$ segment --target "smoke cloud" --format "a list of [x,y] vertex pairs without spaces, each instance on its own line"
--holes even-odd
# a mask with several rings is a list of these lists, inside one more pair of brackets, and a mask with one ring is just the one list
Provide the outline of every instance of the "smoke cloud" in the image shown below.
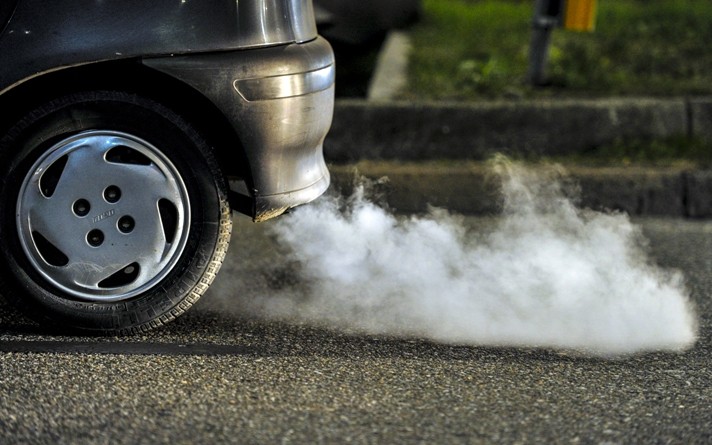
[[573,351],[596,356],[616,356],[646,351],[682,351],[694,345],[697,333],[696,315],[680,272],[660,268],[649,260],[642,232],[624,214],[597,212],[576,207],[575,199],[556,167],[534,171],[499,158],[492,167],[501,179],[503,213],[475,230],[467,227],[463,218],[438,208],[423,216],[396,216],[366,197],[368,187],[361,183],[350,198],[325,197],[280,218],[269,230],[286,249],[287,260],[299,278],[286,288],[266,292],[247,304],[252,314],[273,319],[292,320],[356,332],[421,338],[450,344],[519,347],[542,347]]

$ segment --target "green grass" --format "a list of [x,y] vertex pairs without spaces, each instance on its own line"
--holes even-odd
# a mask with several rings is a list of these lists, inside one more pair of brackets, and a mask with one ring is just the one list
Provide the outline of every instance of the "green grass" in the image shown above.
[[581,152],[555,156],[524,153],[507,155],[513,160],[525,163],[535,163],[542,162],[591,167],[672,167],[677,168],[690,167],[712,169],[712,151],[709,143],[699,138],[683,136],[671,136],[656,138],[623,138]]
[[688,164],[706,168],[712,167],[712,153],[709,143],[699,139],[682,136],[653,139],[622,139],[609,144],[598,147],[589,152],[573,155],[567,160],[584,165],[608,165],[625,166],[634,165],[671,166],[683,164]]
[[402,99],[469,100],[555,96],[653,95],[658,96],[712,94],[712,0],[599,0],[595,32],[584,33],[555,29],[552,34],[548,71],[550,85],[546,87],[531,87],[526,81],[533,0],[423,0],[424,13],[421,21],[411,29],[413,48],[409,70],[409,85],[402,95]]

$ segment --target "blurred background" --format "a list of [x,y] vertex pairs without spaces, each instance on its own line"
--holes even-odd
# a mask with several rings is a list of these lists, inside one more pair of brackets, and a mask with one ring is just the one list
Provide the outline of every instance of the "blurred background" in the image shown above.
[[390,31],[409,28],[421,18],[422,10],[422,0],[314,0],[314,4],[319,32],[330,41],[335,51],[337,76],[336,93],[337,97],[366,97],[368,85],[376,65],[377,57],[387,35]]
[[407,85],[398,93],[397,98],[411,100],[426,99],[449,100],[511,99],[550,96],[652,95],[659,96],[712,94],[712,0],[597,0],[595,27],[592,32],[576,32],[558,28],[552,30],[547,59],[547,80],[543,86],[533,87],[526,82],[535,0],[315,0],[320,32],[333,43],[337,58],[337,95],[343,97],[365,96],[368,81],[385,38],[393,30],[405,31],[413,47],[408,56]]

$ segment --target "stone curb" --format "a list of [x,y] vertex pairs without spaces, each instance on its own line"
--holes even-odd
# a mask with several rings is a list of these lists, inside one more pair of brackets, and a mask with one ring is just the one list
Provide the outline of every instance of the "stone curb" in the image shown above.
[[326,158],[333,162],[352,162],[364,159],[407,160],[448,159],[486,159],[495,153],[537,155],[563,155],[584,152],[601,145],[628,138],[642,139],[675,136],[689,136],[712,142],[712,97],[690,98],[635,98],[494,102],[465,104],[381,102],[347,99],[337,99],[332,127],[324,143]]
[[[487,180],[487,174],[470,163],[488,159],[497,153],[508,155],[551,156],[581,153],[601,145],[630,138],[641,139],[684,135],[712,143],[712,97],[697,98],[624,98],[548,101],[495,102],[468,104],[379,102],[360,100],[337,100],[332,128],[324,143],[325,156],[332,172],[336,186],[347,184],[355,162],[359,164],[362,175],[369,177],[388,177],[386,200],[397,212],[423,212],[431,205],[466,214],[495,213],[501,204],[497,187]],[[580,206],[624,211],[632,215],[659,215],[685,217],[712,217],[712,171],[675,168],[587,168],[573,166],[569,175],[580,187]],[[459,166],[453,160],[471,164]]]
[[[435,162],[400,163],[394,162],[364,162],[356,164],[337,164],[329,166],[332,176],[332,189],[346,196],[352,192],[354,182],[362,177],[377,182],[375,193],[396,213],[424,213],[432,206],[467,215],[489,215],[499,213],[502,207],[501,181],[485,163],[465,162],[459,165],[445,165]],[[577,206],[600,211],[621,211],[633,216],[662,216],[696,218],[712,217],[712,171],[702,171],[680,167],[662,168],[622,167],[590,168],[578,166],[564,166],[556,177],[551,177],[550,169],[542,173],[547,179],[560,181],[569,191]],[[537,166],[529,166],[527,170],[536,173]]]

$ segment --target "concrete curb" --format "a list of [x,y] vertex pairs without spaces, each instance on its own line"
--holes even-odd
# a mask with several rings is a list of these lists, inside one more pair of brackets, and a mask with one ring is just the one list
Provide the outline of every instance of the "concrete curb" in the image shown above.
[[558,155],[580,153],[598,146],[629,138],[653,138],[684,135],[712,142],[712,97],[690,98],[625,98],[472,103],[468,104],[379,102],[347,99],[337,100],[332,128],[325,142],[325,152],[328,160],[341,163],[369,159],[423,160],[428,159],[488,159],[493,153],[539,155]]
[[397,30],[389,32],[385,39],[381,50],[377,59],[376,66],[369,84],[367,94],[367,99],[377,101],[391,100],[395,92],[401,90],[407,83],[407,76],[408,56],[411,46],[410,40],[406,32]]
[[[453,212],[468,215],[488,215],[500,213],[502,206],[501,180],[486,163],[468,162],[449,164],[428,161],[404,163],[394,162],[362,162],[355,164],[337,164],[329,166],[332,176],[332,189],[344,195],[350,194],[359,178],[366,178],[377,182],[374,194],[396,213],[424,213],[432,206],[447,209]],[[529,171],[533,171],[552,181],[559,181],[579,207],[603,211],[618,211],[637,216],[643,215],[700,218],[712,217],[712,171],[701,171],[680,167],[663,168],[619,167],[593,168],[569,165],[558,168],[556,177],[551,175],[551,167],[546,167],[546,171],[537,172],[538,166],[534,164],[527,167]]]
[[[465,214],[496,213],[502,203],[496,184],[489,180],[481,161],[488,159],[495,154],[540,156],[582,153],[598,146],[622,140],[682,136],[695,137],[712,144],[712,97],[696,98],[627,98],[471,103],[467,104],[382,102],[347,99],[337,100],[332,128],[324,143],[325,155],[333,175],[336,188],[352,182],[355,165],[363,176],[371,178],[387,177],[389,181],[384,188],[387,202],[394,210],[402,212],[422,212],[432,205]],[[588,168],[568,165],[571,180],[580,186],[580,206],[621,211],[634,215],[659,215],[685,217],[712,217],[712,171],[689,168]]]

